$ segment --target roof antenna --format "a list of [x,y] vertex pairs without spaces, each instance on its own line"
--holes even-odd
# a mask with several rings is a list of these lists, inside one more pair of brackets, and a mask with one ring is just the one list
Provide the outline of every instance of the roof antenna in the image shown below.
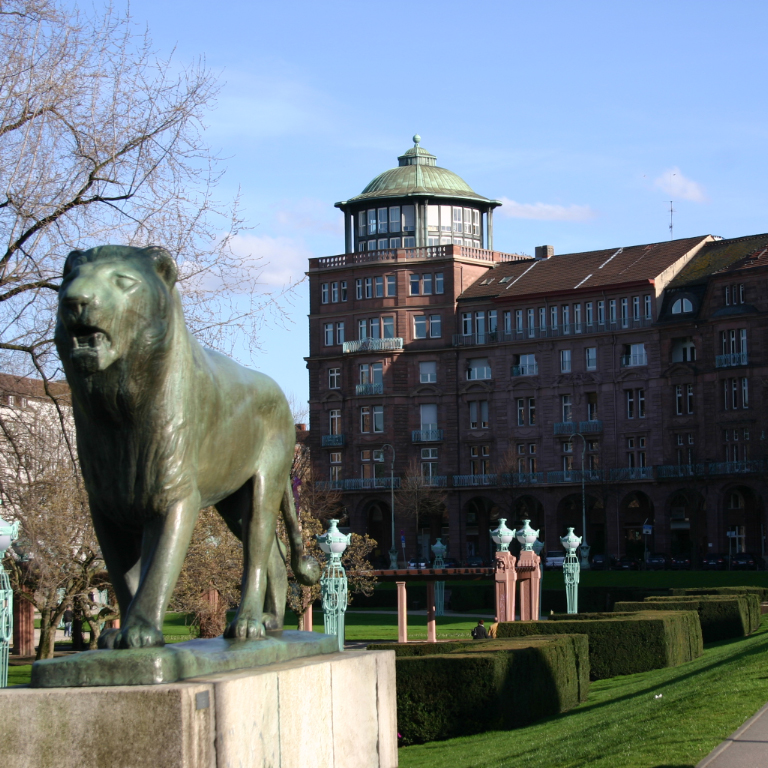
[[670,206],[670,221],[669,226],[670,236],[670,240],[674,239],[673,238],[673,215],[674,211],[673,206],[673,201],[668,201]]

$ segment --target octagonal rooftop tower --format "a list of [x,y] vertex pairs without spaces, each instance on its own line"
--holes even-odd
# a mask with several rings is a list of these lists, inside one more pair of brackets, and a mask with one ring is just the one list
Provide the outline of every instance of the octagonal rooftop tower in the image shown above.
[[398,157],[399,165],[376,176],[359,195],[335,204],[345,215],[345,253],[444,245],[456,245],[493,251],[493,209],[501,205],[500,201],[488,199],[478,194],[461,178],[450,170],[437,166],[436,157],[420,146],[419,134],[413,136],[414,146]]

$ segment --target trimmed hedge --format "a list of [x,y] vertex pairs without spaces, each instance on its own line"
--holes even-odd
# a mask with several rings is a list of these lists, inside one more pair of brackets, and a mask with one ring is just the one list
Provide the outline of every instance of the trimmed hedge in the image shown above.
[[566,635],[557,637],[533,637],[517,639],[408,644],[372,644],[369,649],[394,650],[396,654],[398,730],[402,737],[400,744],[408,745],[501,729],[520,727],[567,710],[586,700],[589,683],[589,652],[586,635]]
[[635,613],[612,613],[556,614],[549,617],[549,621],[506,622],[499,624],[497,634],[499,638],[544,634],[586,633],[589,638],[591,679],[601,679],[679,665],[700,656],[703,651],[701,626],[694,610],[676,611],[668,610],[644,611]]
[[[699,596],[680,596],[647,598],[642,605],[648,604],[653,606],[650,610],[668,609],[681,610],[696,610],[700,619],[704,641],[708,643],[731,638],[747,636],[759,627],[760,615],[759,603],[756,595],[735,595],[729,596],[701,595]],[[644,608],[635,608],[636,603],[619,603],[615,610],[649,610]]]
[[[579,585],[579,608],[586,612],[609,612],[613,611],[615,603],[621,601],[641,601],[649,596],[670,594],[667,589],[655,588],[601,586],[597,587],[587,587]],[[542,612],[546,614],[552,611],[556,613],[566,613],[567,605],[565,589],[561,587],[557,589],[544,589],[542,593]]]
[[760,587],[741,586],[737,587],[726,587],[703,589],[688,589],[684,590],[674,589],[669,590],[673,596],[701,596],[705,595],[726,596],[741,595],[747,598],[749,605],[751,631],[755,631],[759,628],[761,615],[761,603],[767,600],[768,589]]

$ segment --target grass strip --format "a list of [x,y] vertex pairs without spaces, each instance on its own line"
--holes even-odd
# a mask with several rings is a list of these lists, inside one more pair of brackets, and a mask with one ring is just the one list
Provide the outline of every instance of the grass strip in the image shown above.
[[522,764],[528,768],[584,768],[691,768],[768,701],[768,623],[764,617],[759,630],[751,637],[724,641],[707,647],[701,657],[681,666],[592,682],[588,702],[564,714],[521,729],[494,732],[403,748],[399,752],[399,768],[476,768],[519,768]]

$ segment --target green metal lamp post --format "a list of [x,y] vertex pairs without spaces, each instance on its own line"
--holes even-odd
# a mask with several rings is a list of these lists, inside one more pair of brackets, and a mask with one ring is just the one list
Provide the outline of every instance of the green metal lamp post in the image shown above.
[[384,444],[381,449],[388,448],[392,451],[392,458],[390,468],[391,513],[391,549],[389,550],[390,564],[389,566],[391,570],[397,570],[398,566],[398,555],[395,540],[395,508],[394,479],[395,449],[391,444]]
[[576,551],[581,544],[582,539],[574,534],[572,527],[569,527],[566,535],[560,539],[561,543],[566,551],[563,568],[566,591],[567,605],[567,614],[578,614],[578,587],[581,567],[578,559],[576,555]]
[[[447,547],[442,543],[441,538],[437,538],[435,544],[431,545],[431,549],[434,555],[433,569],[444,569],[444,557]],[[435,581],[435,616],[444,616],[444,593],[445,581]]]
[[13,595],[8,577],[2,565],[2,559],[14,541],[18,539],[19,522],[9,523],[0,518],[0,687],[7,687],[9,650],[13,634]]
[[540,573],[539,590],[539,601],[540,611],[542,610],[543,602],[543,581],[544,561],[541,557],[541,553],[545,545],[538,537],[532,546],[534,552],[540,558],[539,569]]
[[344,650],[345,622],[345,612],[347,607],[348,589],[346,572],[341,562],[341,558],[351,539],[351,534],[343,534],[338,531],[338,520],[330,520],[328,530],[323,534],[317,536],[318,543],[322,551],[329,556],[326,566],[321,577],[321,591],[325,634],[337,635],[338,647],[339,652]]
[[496,548],[496,552],[504,552],[509,551],[509,546],[515,537],[515,531],[510,529],[506,525],[506,518],[499,518],[499,524],[497,528],[491,531],[491,536]]

